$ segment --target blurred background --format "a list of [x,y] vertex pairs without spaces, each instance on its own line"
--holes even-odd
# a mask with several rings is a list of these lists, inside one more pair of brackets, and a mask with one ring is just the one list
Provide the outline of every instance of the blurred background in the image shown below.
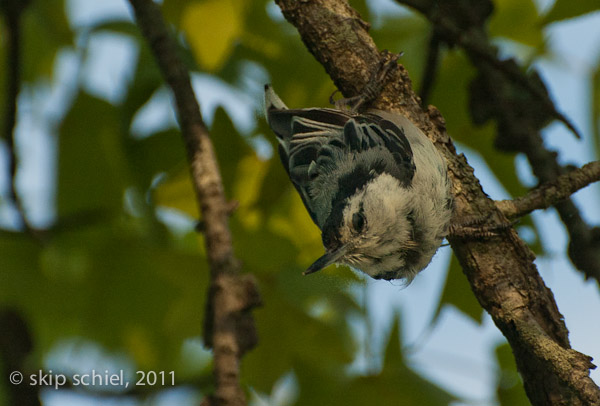
[[[201,333],[208,276],[202,238],[194,229],[198,213],[170,95],[133,20],[127,0],[30,0],[21,17],[22,67],[14,145],[6,132],[0,140],[0,405],[10,405],[18,389],[48,405],[193,405],[211,390],[211,354],[203,348]],[[175,31],[214,142],[228,198],[240,202],[231,220],[236,255],[243,261],[243,270],[256,276],[265,306],[254,311],[260,344],[243,358],[242,375],[251,406],[311,405],[528,405],[508,345],[475,299],[449,247],[441,248],[430,266],[409,286],[368,279],[342,266],[303,278],[301,272],[323,252],[320,237],[273,151],[275,143],[261,113],[263,84],[271,83],[289,107],[326,106],[335,87],[273,2],[232,0],[162,0],[163,13]],[[595,0],[580,0],[575,8],[566,0],[497,0],[488,25],[490,37],[503,56],[515,58],[525,69],[538,69],[558,109],[569,117],[584,136],[580,142],[558,121],[543,130],[546,146],[557,151],[560,163],[579,166],[598,158],[600,105],[600,7]],[[468,108],[468,90],[476,71],[460,49],[444,49],[429,102],[440,109],[460,152],[464,152],[487,193],[496,200],[518,196],[538,183],[523,155],[498,152],[493,147],[495,124],[473,125]],[[588,281],[572,266],[566,254],[568,236],[554,209],[524,218],[516,228],[537,254],[536,262],[565,319],[573,348],[600,360],[600,299],[597,281]],[[379,47],[400,53],[417,90],[422,82],[432,25],[421,16],[391,0],[349,1],[372,26],[371,33]],[[140,386],[46,387],[10,384],[7,375],[15,369],[27,376],[40,371],[66,374],[123,373],[133,383],[140,377],[135,371],[164,371],[164,384]],[[573,196],[586,222],[600,225],[600,187],[594,184]],[[9,90],[8,19],[0,20],[0,105],[5,112]],[[16,157],[17,169],[11,177],[10,156]],[[591,375],[600,384],[600,372]]]

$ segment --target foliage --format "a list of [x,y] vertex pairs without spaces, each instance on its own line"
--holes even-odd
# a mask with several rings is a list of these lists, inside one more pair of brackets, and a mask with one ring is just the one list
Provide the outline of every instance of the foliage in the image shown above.
[[[38,116],[56,139],[56,148],[45,152],[56,164],[53,207],[46,208],[53,221],[36,236],[12,230],[0,231],[0,308],[16,308],[30,328],[35,348],[28,365],[35,370],[47,365],[48,355],[68,339],[88,341],[133,361],[137,369],[174,371],[196,382],[209,379],[208,359],[190,372],[183,348],[186,340],[200,339],[207,283],[207,268],[202,240],[193,229],[199,215],[190,182],[184,150],[176,128],[158,128],[143,136],[131,134],[132,124],[164,85],[134,22],[111,18],[95,26],[70,26],[64,0],[33,0],[23,19],[23,98],[45,97],[50,79],[59,76],[57,60],[62,52],[72,52],[80,66],[89,63],[85,40],[107,32],[133,42],[138,50],[122,100],[116,102],[85,90],[80,77],[73,77],[57,126]],[[229,111],[219,106],[209,121],[227,196],[240,204],[230,221],[237,256],[243,261],[244,271],[256,275],[265,307],[255,312],[260,344],[244,358],[242,376],[248,388],[268,394],[277,380],[293,371],[300,390],[295,404],[372,404],[447,405],[454,397],[410,369],[399,348],[398,324],[394,324],[383,357],[383,367],[380,372],[348,373],[359,346],[350,318],[369,324],[367,312],[351,292],[365,282],[349,271],[341,268],[305,278],[300,273],[322,250],[319,234],[293,191],[276,157],[265,159],[257,155],[255,146],[267,142],[276,147],[264,120],[259,117],[250,131],[240,131]],[[163,0],[163,11],[179,35],[181,51],[191,68],[225,84],[260,109],[260,80],[269,80],[289,106],[324,106],[334,88],[321,66],[309,55],[292,27],[285,22],[271,2],[231,0]],[[514,155],[499,155],[492,145],[494,126],[474,127],[469,117],[467,91],[475,72],[461,51],[445,50],[432,101],[448,119],[449,133],[461,144],[480,153],[497,179],[512,196],[525,191],[514,171]],[[490,24],[490,34],[526,46],[532,59],[546,55],[544,25],[598,10],[596,1],[573,2],[558,0],[547,16],[540,16],[532,0],[500,0]],[[419,89],[429,28],[423,18],[408,12],[384,17],[371,31],[382,48],[406,51],[402,59]],[[451,305],[479,322],[483,314],[454,260],[438,308]],[[518,405],[514,388],[506,383],[515,376],[498,380],[498,399],[504,404]],[[594,100],[600,100],[600,68],[596,66]],[[501,370],[507,369],[506,346],[497,351]],[[367,18],[371,9],[363,0],[352,3]],[[1,66],[7,66],[5,43],[0,43]],[[5,191],[0,203],[5,211],[9,205]],[[597,101],[593,114],[597,121],[600,115]],[[29,187],[23,182],[18,186],[22,193]],[[533,242],[536,252],[542,252],[537,240]],[[8,28],[3,20],[0,33]]]
[[509,345],[505,343],[497,347],[495,351],[499,367],[497,379],[497,393],[499,402],[503,406],[527,406],[529,403],[524,391],[521,379],[517,371],[513,355]]

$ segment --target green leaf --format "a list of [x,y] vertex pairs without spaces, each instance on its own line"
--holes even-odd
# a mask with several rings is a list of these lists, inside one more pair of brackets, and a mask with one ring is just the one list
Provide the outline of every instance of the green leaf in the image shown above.
[[[240,211],[253,204],[258,197],[258,193],[267,164],[259,160],[253,150],[236,130],[224,109],[219,107],[215,114],[213,125],[210,131],[212,144],[214,146],[226,195],[236,200],[240,205]],[[169,136],[176,147],[170,146],[173,155],[170,161],[179,164],[170,170],[167,178],[162,181],[154,191],[155,202],[159,205],[176,209],[195,218],[199,218],[195,194],[187,165],[183,160],[177,159],[175,153],[177,149],[182,148],[182,141]],[[168,142],[166,133],[161,139],[154,141],[148,140],[157,148],[166,147]],[[148,160],[156,159],[153,154],[148,154]]]
[[243,3],[238,0],[206,0],[199,2],[189,2],[181,17],[181,27],[184,32],[198,63],[208,71],[216,71],[220,69],[231,54],[236,41],[243,31]]
[[199,255],[179,252],[146,240],[127,225],[106,223],[96,227],[57,234],[45,249],[40,262],[42,272],[46,280],[39,280],[40,287],[44,292],[38,300],[47,304],[36,313],[43,318],[40,322],[45,343],[66,334],[87,337],[108,347],[127,350],[141,367],[173,366],[183,338],[199,336],[202,318],[207,277],[206,260]]
[[388,341],[384,353],[384,359],[383,370],[385,371],[399,366],[404,364],[404,358],[401,349],[402,348],[401,341],[401,326],[400,313],[397,312],[390,327]]
[[381,372],[368,375],[353,376],[340,369],[335,369],[318,362],[313,364],[303,363],[299,364],[295,370],[300,385],[300,394],[297,404],[302,405],[335,405],[362,406],[366,403],[374,403],[384,405],[447,405],[455,398],[435,385],[420,377],[405,365],[400,351],[399,324],[396,318],[392,326],[389,340],[385,352],[384,368]]
[[19,233],[0,231],[0,249],[2,265],[2,270],[0,273],[0,304],[5,307],[19,304],[21,300],[33,297],[41,292],[37,289],[37,282],[39,278],[38,267],[39,256],[41,252],[41,246],[29,236]]
[[147,240],[142,233],[136,235],[136,228],[120,222],[105,222],[92,227],[53,233],[42,247],[27,236],[0,233],[0,249],[3,266],[0,276],[0,305],[21,308],[31,326],[38,355],[47,350],[59,340],[71,336],[85,337],[109,347],[126,350],[140,366],[156,369],[175,366],[182,341],[186,338],[200,335],[208,275],[205,258],[195,253],[181,252]]
[[[240,208],[234,215],[230,224],[232,232],[235,237],[234,244],[235,251],[248,269],[258,273],[270,273],[277,272],[286,266],[293,266],[297,263],[294,259],[298,257],[297,248],[289,241],[263,227],[258,226],[262,221],[257,217],[257,213]],[[248,223],[251,221],[257,226]]]
[[61,125],[59,143],[57,203],[59,217],[92,210],[116,210],[122,206],[122,199],[127,177],[127,166],[118,117],[118,110],[108,103],[81,92]]
[[[321,365],[325,368],[331,368],[335,365],[341,371],[342,366],[352,361],[353,351],[352,337],[343,317],[343,309],[333,309],[334,315],[324,320],[307,315],[306,309],[292,302],[280,291],[277,279],[266,275],[260,278],[261,294],[265,309],[256,311],[255,318],[260,336],[260,345],[247,354],[242,365],[242,377],[252,386],[264,392],[269,391],[272,385],[279,377],[293,369],[300,364]],[[305,282],[316,284],[316,280]]]
[[189,216],[193,219],[200,219],[200,215],[193,186],[188,166],[183,164],[170,171],[166,178],[161,181],[156,188],[153,189],[153,200],[156,205],[175,209]]
[[511,347],[505,342],[496,348],[495,352],[499,367],[497,382],[497,396],[501,406],[529,406],[530,404],[523,387],[523,383],[516,368],[514,357]]
[[438,317],[444,305],[452,305],[478,323],[481,324],[483,319],[483,311],[481,305],[479,304],[470,288],[468,281],[461,268],[455,255],[452,255],[450,266],[447,277],[437,310],[434,319]]
[[505,37],[535,48],[541,48],[543,45],[543,34],[539,26],[539,18],[536,7],[533,0],[504,0],[494,2],[495,9],[489,24],[489,31],[492,36]]
[[162,5],[162,13],[168,23],[172,24],[177,27],[179,26],[181,21],[181,17],[186,7],[190,2],[195,0],[163,0]]
[[[254,151],[234,126],[229,116],[220,105],[215,112],[212,128],[210,130],[211,138],[217,157],[225,191],[228,196],[232,196],[235,194],[234,189],[239,184],[248,184],[250,179],[255,178],[256,172],[265,173],[259,167],[265,167],[264,163],[258,160]],[[246,167],[242,167],[242,161],[246,161]],[[236,194],[236,200],[243,197]],[[252,187],[256,187],[252,181]]]
[[[400,329],[400,318],[398,314],[394,320],[385,352],[384,364],[382,372],[377,378],[377,384],[383,392],[385,387],[393,386],[395,382],[403,382],[404,386],[412,388],[411,391],[399,390],[398,396],[390,395],[389,400],[392,403],[384,402],[384,404],[393,404],[395,398],[405,399],[401,404],[428,405],[447,405],[455,398],[447,392],[416,374],[404,364],[403,357],[401,350]],[[365,389],[372,392],[371,396],[375,396],[379,392],[377,389],[371,388],[368,381]]]
[[174,129],[153,134],[147,137],[140,139],[130,139],[126,150],[132,174],[144,191],[148,189],[155,176],[161,173],[165,173],[177,167],[178,168],[187,164],[186,161],[185,152],[180,132]]
[[460,142],[480,153],[498,180],[511,196],[523,195],[526,190],[521,184],[516,174],[514,166],[514,154],[499,153],[494,147],[495,125],[491,122],[482,127],[475,127],[472,122],[468,108],[469,102],[468,88],[475,74],[473,67],[462,53],[452,52],[444,58],[433,95],[432,104],[438,107],[445,117],[453,117],[447,121],[447,129],[453,140]]
[[[270,1],[262,0],[258,1],[247,2],[247,8],[244,12],[244,30],[228,62],[219,73],[220,77],[227,82],[239,86],[246,86],[244,82],[240,80],[240,70],[250,61],[267,71],[270,77],[270,82],[289,107],[328,106],[328,98],[335,89],[323,68],[310,54],[299,37],[295,28],[285,21],[274,21],[266,15],[265,10]],[[270,130],[263,132],[262,127],[258,130],[268,137],[272,136]],[[290,80],[290,72],[293,72],[294,80]]]
[[468,107],[469,101],[468,86],[471,81],[475,77],[476,71],[463,53],[459,52],[446,52],[440,59],[440,68],[432,96],[432,104],[436,106],[442,113],[446,117],[453,117],[453,119],[447,121],[447,125],[448,131],[452,138],[464,143],[468,144],[469,139],[473,138],[473,129],[470,118]]
[[268,226],[270,230],[280,238],[285,238],[292,242],[298,250],[300,255],[297,259],[297,263],[307,267],[317,258],[323,254],[323,247],[319,229],[312,221],[300,198],[295,189],[289,187],[289,181],[286,181],[287,193],[278,202],[277,207],[273,207],[269,212],[271,215],[268,221]]
[[23,14],[23,31],[22,35],[23,53],[23,80],[30,82],[43,78],[49,78],[53,71],[55,58],[59,50],[63,47],[73,45],[73,36],[65,14],[65,0],[45,0],[43,1],[31,1],[29,6],[25,10]]
[[258,195],[255,206],[267,213],[275,210],[285,196],[291,192],[293,187],[285,170],[282,165],[277,150],[272,159],[268,161]]
[[[25,83],[32,83],[50,79],[53,73],[56,57],[61,48],[73,46],[73,36],[65,14],[65,0],[45,0],[43,1],[27,1],[27,5],[21,15],[20,36],[20,45],[21,57],[20,70],[21,80]],[[3,68],[0,75],[0,94],[4,96],[0,98],[0,111],[5,112],[6,73],[8,65],[13,62],[7,60],[7,49],[8,29],[4,14],[0,11],[0,30],[2,39],[0,43],[0,64]]]
[[[124,130],[128,131],[134,118],[136,113],[148,102],[153,94],[162,86],[164,82],[155,59],[151,52],[149,47],[144,42],[139,48],[139,50],[134,77],[129,86],[126,97],[122,105],[121,111]],[[134,38],[138,41],[144,41],[139,34],[139,29],[134,26],[138,33]]]
[[600,10],[600,5],[597,0],[580,0],[576,1],[566,0],[556,0],[551,10],[543,17],[543,24],[549,24],[553,22],[559,21],[576,17],[589,13]]

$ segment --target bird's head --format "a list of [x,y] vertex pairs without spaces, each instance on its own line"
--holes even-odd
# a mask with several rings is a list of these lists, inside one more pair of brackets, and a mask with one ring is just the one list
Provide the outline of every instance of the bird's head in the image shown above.
[[304,274],[316,272],[334,263],[345,264],[357,269],[376,279],[405,279],[409,281],[415,276],[418,270],[413,271],[413,264],[419,263],[419,251],[418,230],[415,215],[408,200],[409,196],[396,179],[384,172],[373,179],[336,207],[332,207],[331,213],[322,229],[322,238],[326,253],[314,262]]

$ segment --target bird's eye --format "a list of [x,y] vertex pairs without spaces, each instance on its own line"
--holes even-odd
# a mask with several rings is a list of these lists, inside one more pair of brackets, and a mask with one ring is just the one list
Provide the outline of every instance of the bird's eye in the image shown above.
[[352,225],[355,230],[360,233],[363,229],[366,221],[365,218],[363,211],[361,209],[361,211],[354,213],[352,217]]

